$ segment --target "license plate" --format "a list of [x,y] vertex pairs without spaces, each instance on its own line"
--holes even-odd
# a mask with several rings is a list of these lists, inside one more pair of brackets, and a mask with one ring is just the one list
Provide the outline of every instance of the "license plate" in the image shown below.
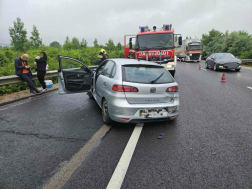
[[143,110],[139,110],[139,117],[144,118],[153,118],[166,117],[168,116],[168,112],[164,109],[145,109]]

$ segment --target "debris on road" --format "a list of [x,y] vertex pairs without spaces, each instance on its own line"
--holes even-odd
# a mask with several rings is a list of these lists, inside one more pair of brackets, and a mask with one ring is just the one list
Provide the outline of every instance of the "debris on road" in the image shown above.
[[164,137],[164,133],[160,133],[157,138],[158,139],[162,139]]

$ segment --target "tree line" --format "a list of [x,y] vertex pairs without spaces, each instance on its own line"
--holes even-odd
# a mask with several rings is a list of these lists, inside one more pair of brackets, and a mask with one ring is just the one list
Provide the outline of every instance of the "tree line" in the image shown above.
[[[122,44],[119,42],[116,46],[111,38],[105,45],[99,44],[97,39],[94,40],[92,47],[88,47],[88,43],[84,38],[80,41],[75,36],[71,39],[67,36],[63,45],[56,41],[51,42],[49,46],[44,45],[38,31],[37,27],[34,24],[30,39],[27,38],[27,32],[21,19],[17,18],[13,23],[13,27],[9,28],[9,32],[11,39],[11,47],[0,47],[0,77],[2,76],[15,75],[14,59],[24,53],[28,53],[30,57],[28,61],[33,72],[35,70],[34,59],[41,51],[45,51],[48,57],[49,70],[58,70],[58,55],[69,56],[79,60],[88,66],[95,65],[97,62],[97,55],[102,47],[105,49],[109,58],[124,58],[124,50]],[[235,31],[231,32],[227,31],[224,33],[213,29],[206,34],[203,34],[201,40],[203,47],[202,58],[206,59],[210,54],[218,52],[229,52],[242,59],[252,59],[252,35],[245,31]],[[21,84],[17,84],[0,87],[0,95],[18,91],[27,88],[26,82]]]
[[202,57],[205,59],[210,55],[213,53],[224,52],[231,53],[235,56],[241,59],[252,59],[252,35],[247,32],[242,30],[236,31],[231,32],[227,31],[223,33],[217,30],[212,29],[208,34],[203,34],[201,40],[203,47]]
[[[27,31],[24,26],[24,24],[20,18],[18,18],[13,22],[14,26],[9,28],[9,32],[11,39],[11,47],[0,47],[0,77],[2,76],[15,75],[14,59],[25,53],[29,55],[28,63],[31,67],[31,71],[35,71],[34,58],[39,55],[41,51],[45,51],[48,57],[47,62],[49,66],[49,70],[59,70],[58,55],[70,56],[82,62],[86,65],[89,66],[97,64],[97,56],[101,48],[105,49],[109,58],[124,58],[124,50],[122,44],[119,42],[116,46],[111,38],[105,45],[99,44],[97,39],[94,40],[92,47],[88,47],[88,43],[84,38],[80,41],[75,36],[71,39],[67,36],[63,45],[56,41],[51,42],[49,46],[44,45],[40,37],[39,32],[36,26],[33,26],[33,30],[29,39],[27,37]],[[0,87],[0,95],[8,93],[16,92],[27,88],[26,83],[19,83],[21,84],[16,84],[5,86]],[[55,83],[58,80],[54,79]]]

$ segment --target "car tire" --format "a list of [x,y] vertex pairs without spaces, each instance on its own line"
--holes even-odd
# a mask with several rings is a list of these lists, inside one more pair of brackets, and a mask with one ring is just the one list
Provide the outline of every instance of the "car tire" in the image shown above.
[[205,62],[205,69],[208,69],[209,68],[207,62]]
[[236,72],[238,72],[242,69],[235,69]]
[[94,99],[94,98],[91,92],[87,92],[87,97],[88,95],[89,99]]
[[102,118],[103,122],[107,125],[109,125],[113,122],[112,121],[109,115],[108,109],[108,105],[106,99],[104,99],[102,103]]
[[217,71],[218,70],[216,64],[214,64],[213,69],[215,71]]

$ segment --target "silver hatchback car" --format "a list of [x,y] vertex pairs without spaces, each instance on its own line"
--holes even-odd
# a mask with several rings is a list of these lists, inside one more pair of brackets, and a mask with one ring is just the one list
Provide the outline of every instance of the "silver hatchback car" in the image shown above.
[[102,109],[102,118],[105,124],[109,124],[113,121],[127,123],[134,123],[173,120],[178,116],[179,110],[179,100],[178,85],[174,79],[166,69],[161,65],[142,60],[128,59],[108,59],[100,64],[96,71],[92,71],[81,62],[70,57],[59,56],[59,70],[58,74],[59,86],[59,93],[62,94],[70,93],[87,92],[88,96],[95,99],[98,104]]

